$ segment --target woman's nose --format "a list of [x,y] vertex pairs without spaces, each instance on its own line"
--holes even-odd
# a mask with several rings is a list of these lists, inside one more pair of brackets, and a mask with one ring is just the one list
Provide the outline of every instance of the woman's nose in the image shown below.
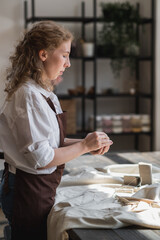
[[71,66],[70,59],[68,57],[65,64],[65,68],[69,68]]

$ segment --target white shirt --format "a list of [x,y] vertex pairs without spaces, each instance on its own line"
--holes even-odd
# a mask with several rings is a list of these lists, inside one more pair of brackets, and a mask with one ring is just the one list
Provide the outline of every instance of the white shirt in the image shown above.
[[45,166],[53,160],[54,156],[54,149],[59,147],[60,141],[60,131],[55,112],[51,109],[44,97],[42,95],[50,98],[54,104],[57,113],[62,113],[62,108],[61,110],[60,104],[56,95],[52,92],[47,91],[40,86],[33,80],[29,80],[14,93],[9,101],[6,101],[1,111],[0,118],[0,139],[6,162],[8,162],[9,166],[9,170],[14,173],[16,172],[16,168],[23,170],[23,171],[35,174],[49,174],[56,170],[56,166],[48,169],[38,170],[37,169]]

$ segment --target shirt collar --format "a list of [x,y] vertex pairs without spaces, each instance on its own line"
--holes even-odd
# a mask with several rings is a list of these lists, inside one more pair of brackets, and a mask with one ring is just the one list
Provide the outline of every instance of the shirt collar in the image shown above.
[[54,93],[53,95],[53,92],[48,91],[40,86],[40,85],[35,82],[35,81],[31,79],[27,82],[30,84],[34,87],[42,94],[47,98],[52,97],[53,97]]

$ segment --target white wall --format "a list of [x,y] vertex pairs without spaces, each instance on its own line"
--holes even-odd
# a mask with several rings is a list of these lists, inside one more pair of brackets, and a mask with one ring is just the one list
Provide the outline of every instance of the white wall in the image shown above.
[[[0,108],[4,101],[4,91],[3,93],[5,77],[4,71],[8,65],[8,58],[12,51],[20,34],[23,32],[23,0],[1,0],[0,11],[0,80]],[[35,3],[36,15],[39,16],[81,16],[81,0],[44,0],[46,1],[35,0],[36,4]],[[101,81],[99,81],[98,86],[98,90],[100,93],[103,88],[113,87],[117,88],[121,90],[121,86],[127,87],[127,83],[129,79],[129,76],[127,72],[123,73],[122,79],[115,80],[109,66],[108,62],[103,60],[98,60],[98,72],[101,76],[100,77]],[[160,20],[160,1],[157,1],[157,33],[156,44],[157,48],[156,55],[156,67],[156,109],[155,114],[156,118],[155,125],[156,123],[155,146],[155,150],[160,150],[160,136],[158,133],[160,129],[160,96],[158,96],[160,91],[160,84],[158,80],[160,77],[160,71],[158,67],[160,63],[160,54],[159,50],[158,43],[160,39],[160,31],[158,31],[158,24]],[[72,68],[66,71],[64,77],[64,81],[58,88],[57,92],[66,93],[67,89],[76,87],[77,85],[81,85],[81,71],[80,67],[81,65],[79,60],[71,60]],[[93,76],[92,63],[87,63],[87,78],[86,91],[93,85]],[[75,32],[75,37],[81,36],[81,24],[75,24],[61,23],[70,29]],[[149,0],[139,0],[142,6],[141,11],[143,16],[148,16],[150,9]],[[92,16],[93,12],[93,0],[86,0],[86,16]],[[112,110],[112,105],[116,106],[116,102],[115,104],[114,101],[108,101],[106,105],[104,104],[100,104],[107,107],[107,111],[110,113]],[[130,107],[130,101],[128,101],[128,106],[122,102],[122,109],[117,109],[117,111],[123,112],[121,111],[127,112]],[[101,15],[99,4],[103,1],[107,2],[108,0],[97,0],[97,5],[98,7],[97,12],[98,16]],[[29,8],[30,10],[30,0],[28,0]],[[105,112],[105,107],[104,107],[101,112]],[[93,28],[93,25],[90,25],[89,28]],[[89,101],[88,106],[92,107]],[[131,0],[133,4],[136,1]],[[107,80],[106,77],[106,69],[107,71]],[[124,75],[126,78],[123,80]],[[144,50],[146,51],[147,46]],[[77,122],[80,123],[80,120]]]
[[0,107],[1,107],[4,101],[5,95],[4,95],[5,77],[5,71],[8,66],[8,59],[19,36],[20,32],[23,28],[22,27],[23,22],[22,20],[23,14],[22,1],[18,0],[12,0],[14,1],[6,0],[1,0],[0,5]]

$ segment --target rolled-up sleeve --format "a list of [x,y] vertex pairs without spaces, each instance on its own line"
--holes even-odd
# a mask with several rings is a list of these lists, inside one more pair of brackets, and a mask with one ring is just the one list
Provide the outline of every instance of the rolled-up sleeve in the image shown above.
[[53,160],[54,156],[54,149],[49,145],[48,141],[44,141],[36,143],[36,147],[35,144],[33,144],[28,147],[28,151],[24,152],[24,155],[28,162],[32,161],[31,164],[33,163],[35,169],[43,167],[50,163]]
[[[37,109],[28,107],[26,111],[21,111],[21,114],[19,114],[11,127],[11,130],[17,145],[18,151],[22,153],[27,161],[28,162],[28,166],[35,169],[46,166],[49,163],[53,160],[54,156],[54,147],[56,148],[56,146],[51,146],[49,139],[51,134],[53,139],[54,135],[54,129],[51,128],[50,120],[46,115],[46,110],[44,111],[40,108]],[[57,124],[56,119],[55,117],[55,124]]]

